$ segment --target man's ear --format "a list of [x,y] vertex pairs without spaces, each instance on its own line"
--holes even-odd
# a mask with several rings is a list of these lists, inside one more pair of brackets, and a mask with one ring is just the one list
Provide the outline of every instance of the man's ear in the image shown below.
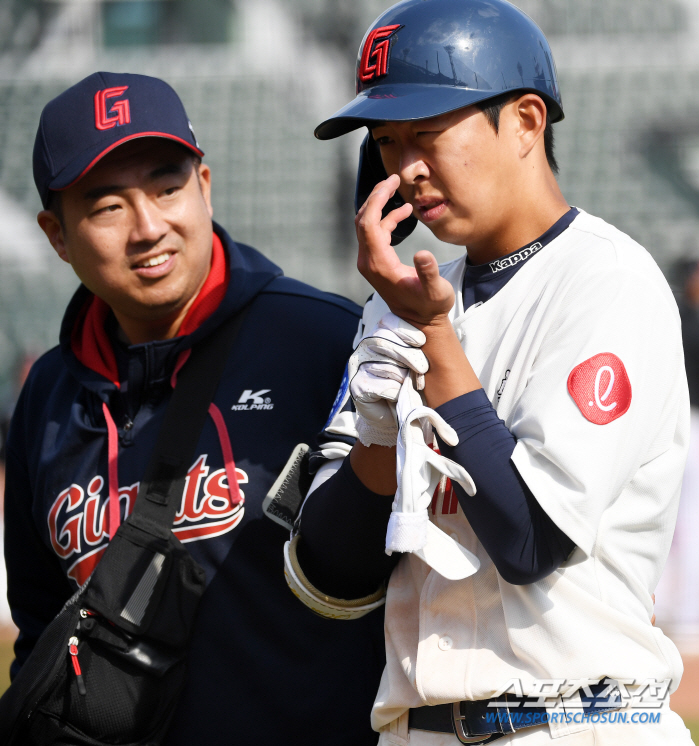
[[61,259],[66,263],[70,263],[65,245],[64,231],[60,220],[55,213],[49,210],[42,210],[37,216],[37,222],[46,235],[53,248]]
[[213,219],[213,210],[211,202],[211,170],[209,166],[201,162],[197,167],[197,173],[201,191],[208,209],[209,214]]
[[543,137],[546,126],[547,110],[544,101],[535,94],[527,93],[512,102],[512,111],[516,118],[517,136],[519,140],[519,153],[521,158],[526,158],[540,141],[543,145]]

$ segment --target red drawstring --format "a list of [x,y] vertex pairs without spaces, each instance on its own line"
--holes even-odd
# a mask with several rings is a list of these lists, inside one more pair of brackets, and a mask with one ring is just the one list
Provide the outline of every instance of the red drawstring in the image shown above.
[[[118,472],[117,464],[118,458],[118,431],[107,405],[103,403],[102,407],[107,426],[108,440],[108,449],[109,535],[111,540],[114,536],[121,522],[119,499]],[[229,436],[222,413],[218,407],[212,401],[208,411],[214,422],[220,442],[229,489],[231,507],[238,506],[242,501],[236,473],[236,468]],[[171,378],[171,386],[175,386],[178,373],[189,357],[191,350],[186,350],[179,357]]]
[[102,407],[107,426],[108,440],[108,480],[109,502],[109,532],[110,540],[113,538],[120,524],[121,519],[120,514],[119,496],[118,473],[117,463],[118,457],[118,431],[106,403],[103,403]]
[[[219,408],[212,402],[209,407],[209,413],[215,424],[221,447],[227,479],[229,486],[229,492],[231,503],[231,507],[238,505],[242,500],[236,475],[236,469],[230,440],[223,416]],[[189,358],[192,349],[188,349],[179,354],[170,382],[173,389],[175,388],[177,381],[177,375]]]
[[231,503],[231,507],[238,505],[242,500],[236,475],[236,469],[229,436],[222,413],[218,407],[212,402],[209,407],[209,413],[213,420],[219,437],[229,488]]

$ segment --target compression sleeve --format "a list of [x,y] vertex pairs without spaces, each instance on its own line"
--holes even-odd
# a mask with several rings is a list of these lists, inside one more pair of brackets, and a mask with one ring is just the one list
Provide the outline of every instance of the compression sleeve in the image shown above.
[[379,495],[366,488],[354,473],[347,456],[338,471],[309,495],[303,508],[297,557],[303,572],[312,584],[324,593],[339,598],[350,599],[359,598],[374,592],[390,575],[401,555],[397,552],[390,556],[385,554],[385,535],[394,495]]
[[474,480],[477,490],[475,497],[469,497],[459,485],[454,485],[460,505],[472,528],[504,580],[515,585],[529,584],[546,577],[563,563],[574,549],[574,543],[562,532],[545,512],[520,476],[510,459],[517,441],[496,412],[483,390],[479,389],[442,404],[436,411],[458,432],[459,444],[452,448],[439,439],[441,453],[464,467]]

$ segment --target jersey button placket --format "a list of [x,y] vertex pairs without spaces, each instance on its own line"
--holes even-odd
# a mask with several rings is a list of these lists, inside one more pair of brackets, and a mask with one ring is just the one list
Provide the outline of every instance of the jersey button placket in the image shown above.
[[453,645],[453,640],[449,636],[445,635],[439,639],[438,644],[439,650],[446,651],[451,649]]

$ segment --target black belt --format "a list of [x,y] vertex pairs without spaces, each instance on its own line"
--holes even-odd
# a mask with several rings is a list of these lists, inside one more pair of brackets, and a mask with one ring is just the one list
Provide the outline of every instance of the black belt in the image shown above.
[[[536,706],[540,699],[514,696],[505,694],[503,700],[489,700],[465,701],[410,709],[408,725],[412,729],[454,734],[460,743],[474,743],[487,744],[524,728],[539,726],[548,723],[551,713],[551,708]],[[617,687],[610,688],[608,684],[594,684],[581,691],[582,711],[585,717],[619,709],[622,705],[620,692]]]

